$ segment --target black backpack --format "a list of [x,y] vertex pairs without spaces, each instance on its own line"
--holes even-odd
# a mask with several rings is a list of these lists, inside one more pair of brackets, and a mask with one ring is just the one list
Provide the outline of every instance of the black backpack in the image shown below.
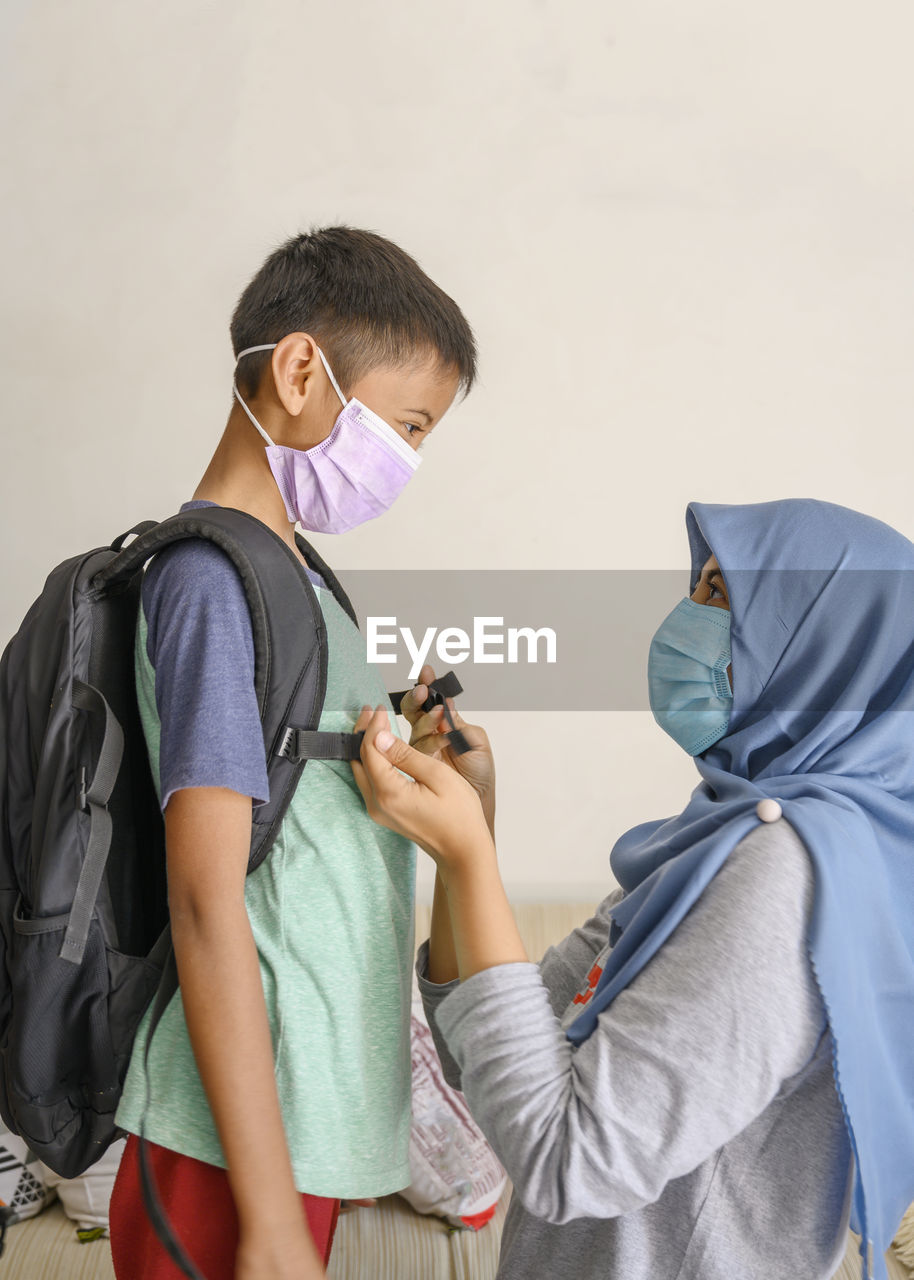
[[[249,873],[266,858],[308,758],[357,758],[359,735],[317,733],[327,680],[327,639],[319,602],[303,566],[284,542],[260,521],[240,511],[215,506],[140,525],[111,544],[66,561],[55,569],[0,660],[0,931],[4,956],[0,977],[0,1116],[56,1173],[72,1178],[89,1166],[120,1133],[113,1123],[137,1025],[158,986],[171,953],[166,900],[164,832],[136,702],[133,655],[143,567],[152,555],[182,538],[206,538],[228,554],[241,576],[253,623],[256,687],[268,764],[270,803],[253,808]],[[303,538],[300,547],[354,622],[352,606],[333,574]]]

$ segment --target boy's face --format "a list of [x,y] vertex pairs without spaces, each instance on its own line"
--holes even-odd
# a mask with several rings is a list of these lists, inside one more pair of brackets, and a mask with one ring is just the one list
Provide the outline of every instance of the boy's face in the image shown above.
[[[363,374],[348,390],[349,396],[357,399],[381,418],[404,438],[414,449],[418,449],[444,415],[457,395],[459,376],[453,369],[443,368],[435,355],[425,362],[403,367],[380,367]],[[339,400],[334,396],[338,412]]]

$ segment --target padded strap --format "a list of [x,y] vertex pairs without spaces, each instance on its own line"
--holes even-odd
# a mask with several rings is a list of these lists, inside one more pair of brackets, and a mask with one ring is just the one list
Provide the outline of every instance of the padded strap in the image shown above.
[[110,849],[112,834],[112,820],[107,807],[119,772],[124,750],[124,735],[121,727],[105,698],[97,689],[78,680],[73,681],[72,705],[78,709],[103,716],[104,722],[104,735],[95,774],[90,784],[86,784],[84,770],[79,799],[81,806],[90,811],[90,830],[87,848],[69,915],[69,919],[59,953],[59,957],[78,965],[82,962],[92,917]]

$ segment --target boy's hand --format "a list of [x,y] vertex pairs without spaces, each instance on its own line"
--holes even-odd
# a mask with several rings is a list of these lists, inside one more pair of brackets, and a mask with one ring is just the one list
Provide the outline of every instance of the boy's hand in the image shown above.
[[246,1233],[241,1233],[235,1267],[235,1280],[326,1280],[326,1272],[319,1258],[303,1213],[300,1221],[291,1221],[282,1227],[275,1224]]
[[339,1214],[353,1213],[357,1208],[364,1207],[377,1207],[377,1198],[355,1198],[357,1199],[341,1200]]
[[404,696],[401,705],[401,712],[411,725],[410,745],[420,752],[442,760],[454,769],[471,784],[479,796],[490,830],[494,832],[495,796],[495,767],[491,746],[486,732],[481,726],[469,724],[462,719],[451,698],[446,699],[456,727],[462,731],[472,750],[457,756],[447,747],[446,736],[450,729],[442,706],[435,706],[428,713],[420,710],[428,695],[428,686],[436,677],[431,664],[425,664],[420,671],[420,682]]
[[382,705],[373,710],[364,706],[355,727],[356,732],[364,731],[360,761],[352,761],[353,773],[369,814],[378,823],[398,832],[418,844],[441,865],[457,865],[477,856],[494,855],[494,847],[478,795],[468,781],[441,760],[431,758],[390,734],[388,711]]

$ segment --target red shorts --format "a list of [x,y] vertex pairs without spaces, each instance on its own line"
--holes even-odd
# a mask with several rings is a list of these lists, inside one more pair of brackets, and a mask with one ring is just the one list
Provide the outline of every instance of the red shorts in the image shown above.
[[[158,1194],[173,1233],[206,1280],[233,1280],[238,1242],[238,1220],[227,1174],[224,1170],[148,1142],[149,1155]],[[139,1139],[130,1134],[114,1186],[110,1208],[110,1235],[116,1280],[184,1280],[184,1273],[170,1260],[146,1214],[142,1196],[138,1157]],[[303,1205],[314,1242],[326,1265],[330,1255],[340,1204],[340,1200],[302,1194]]]

